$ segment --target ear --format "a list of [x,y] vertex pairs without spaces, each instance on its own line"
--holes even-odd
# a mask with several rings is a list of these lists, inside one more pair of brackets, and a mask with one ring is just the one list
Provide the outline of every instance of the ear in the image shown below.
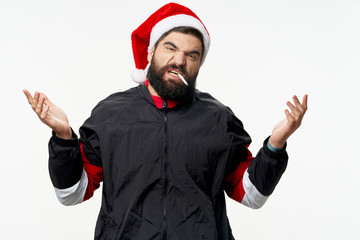
[[155,49],[155,47],[154,47],[148,52],[147,59],[149,63],[150,63],[153,57]]

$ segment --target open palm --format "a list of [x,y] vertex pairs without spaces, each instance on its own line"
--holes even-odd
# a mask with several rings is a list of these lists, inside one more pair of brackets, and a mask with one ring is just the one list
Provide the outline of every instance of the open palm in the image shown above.
[[23,90],[26,96],[30,105],[37,115],[42,122],[47,125],[55,132],[57,136],[66,139],[70,139],[72,135],[68,119],[64,111],[60,108],[51,102],[47,96],[43,93],[35,92],[34,96],[31,95],[28,90]]
[[289,136],[293,134],[300,126],[303,118],[307,110],[307,103],[308,95],[304,95],[302,104],[295,95],[293,98],[294,104],[288,101],[286,105],[290,108],[291,112],[286,109],[285,112],[286,117],[277,124],[274,128],[271,135],[270,139],[269,139],[271,146],[281,149],[284,145]]

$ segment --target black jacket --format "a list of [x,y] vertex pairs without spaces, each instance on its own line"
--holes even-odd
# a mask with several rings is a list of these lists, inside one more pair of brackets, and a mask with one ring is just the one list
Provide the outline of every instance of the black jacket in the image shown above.
[[[124,92],[113,94],[98,104],[80,129],[80,141],[83,153],[90,163],[102,169],[103,179],[103,187],[102,204],[98,218],[95,233],[95,239],[213,239],[227,240],[233,238],[226,212],[224,191],[232,188],[227,181],[229,175],[235,171],[242,162],[248,161],[249,155],[247,148],[251,141],[242,124],[229,109],[207,94],[197,91],[189,101],[181,103],[170,109],[165,106],[162,110],[155,107],[149,92],[144,84]],[[75,134],[73,140],[63,141],[54,136],[49,142],[50,159],[49,163],[50,175],[55,187],[61,189],[69,188],[79,181],[83,167],[83,162]],[[274,153],[263,147],[247,169],[251,182],[260,193],[266,196],[271,194],[285,169],[287,161],[287,152]]]

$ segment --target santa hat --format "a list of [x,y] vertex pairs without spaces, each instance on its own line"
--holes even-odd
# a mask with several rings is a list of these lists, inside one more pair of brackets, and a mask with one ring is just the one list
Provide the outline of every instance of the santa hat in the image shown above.
[[147,70],[150,64],[148,62],[147,57],[148,53],[154,46],[163,34],[176,27],[184,26],[188,27],[192,27],[198,30],[202,34],[204,47],[203,55],[201,61],[202,64],[208,52],[210,44],[210,38],[206,28],[199,18],[187,7],[174,3],[169,3],[160,8],[154,13],[132,33],[131,37],[133,53],[136,69],[132,72],[132,77],[135,82],[140,83],[144,82],[146,79]]

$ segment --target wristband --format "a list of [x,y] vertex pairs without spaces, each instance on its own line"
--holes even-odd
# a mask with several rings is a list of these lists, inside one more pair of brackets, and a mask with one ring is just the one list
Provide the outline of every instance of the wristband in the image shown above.
[[268,139],[267,145],[270,150],[274,152],[279,152],[283,149],[276,148],[272,146],[271,145],[269,140]]

